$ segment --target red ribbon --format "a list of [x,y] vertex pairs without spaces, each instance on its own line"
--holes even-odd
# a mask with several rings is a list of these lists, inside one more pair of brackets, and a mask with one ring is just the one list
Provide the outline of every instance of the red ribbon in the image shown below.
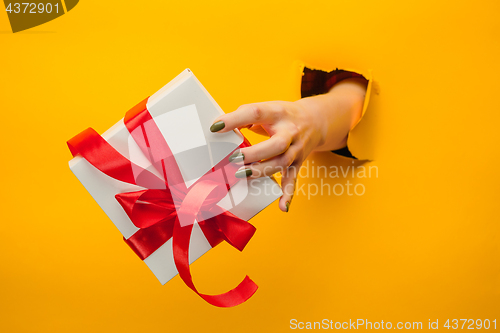
[[[174,261],[180,276],[187,286],[209,303],[221,307],[230,307],[243,303],[255,293],[257,286],[248,276],[235,288],[225,293],[217,295],[202,294],[196,288],[192,280],[189,265],[189,243],[195,218],[212,247],[224,240],[241,252],[256,231],[254,226],[216,205],[227,193],[230,187],[238,181],[234,174],[238,167],[229,163],[227,157],[198,180],[188,189],[185,185],[183,178],[172,153],[146,106],[148,98],[127,112],[124,120],[125,125],[135,141],[157,170],[161,172],[165,180],[160,179],[152,173],[134,164],[118,152],[94,130],[89,128],[74,137],[67,142],[73,156],[79,154],[100,171],[114,179],[147,188],[141,191],[118,194],[116,198],[132,221],[140,229],[125,241],[143,261],[172,237]],[[247,139],[239,148],[249,146]]]

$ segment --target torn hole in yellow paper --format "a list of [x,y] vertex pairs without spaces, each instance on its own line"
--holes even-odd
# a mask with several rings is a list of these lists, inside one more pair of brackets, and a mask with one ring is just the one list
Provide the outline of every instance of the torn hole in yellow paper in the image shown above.
[[[317,74],[318,80],[323,80],[335,72],[346,78],[343,72],[359,74],[367,80],[367,88],[360,119],[354,125],[351,129],[348,134],[347,144],[346,148],[336,151],[339,155],[349,158],[353,157],[362,160],[373,160],[375,147],[373,143],[373,137],[375,129],[375,116],[369,112],[367,113],[373,94],[379,95],[380,91],[378,83],[374,81],[372,71],[370,70],[363,71],[346,68],[327,69],[317,68],[309,65],[301,64],[300,68],[303,79],[306,70],[319,71]],[[325,93],[328,91],[318,91],[318,93]]]

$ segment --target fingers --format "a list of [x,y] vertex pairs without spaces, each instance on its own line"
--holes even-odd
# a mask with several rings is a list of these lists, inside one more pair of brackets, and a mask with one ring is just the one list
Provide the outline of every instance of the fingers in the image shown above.
[[[296,181],[301,162],[296,160],[297,156],[302,156],[302,146],[296,142],[299,127],[292,123],[292,125],[285,123],[278,126],[279,121],[287,118],[287,107],[279,103],[255,103],[241,106],[235,111],[218,117],[211,126],[210,131],[221,133],[228,132],[237,128],[246,128],[272,135],[269,139],[247,148],[243,148],[229,157],[229,161],[236,163],[243,163],[247,164],[238,170],[234,176],[241,178],[256,178],[273,175],[278,172],[282,173],[282,184],[283,195],[278,203],[281,211],[288,212],[295,188]],[[270,133],[264,130],[265,125],[272,125]]]
[[[280,134],[276,134],[267,140],[261,142],[249,147],[241,149],[233,155],[239,155],[241,160],[246,164],[268,159],[283,154],[289,147],[292,141],[292,137],[286,133],[282,133]],[[231,156],[230,159],[231,161],[233,156]]]
[[239,178],[243,178],[247,177],[252,178],[257,178],[266,176],[270,176],[278,172],[282,173],[295,161],[298,151],[298,149],[292,145],[286,152],[282,154],[269,159],[262,162],[258,162],[247,165],[241,168],[236,172],[235,176]]
[[288,212],[290,207],[294,192],[298,174],[298,170],[300,167],[300,165],[297,166],[294,162],[290,167],[286,169],[282,175],[281,182],[282,189],[283,195],[280,199],[279,204],[279,208],[284,212]]
[[270,136],[268,132],[260,125],[252,125],[247,127],[249,128],[248,129],[253,132],[260,135],[267,136],[269,137]]
[[255,178],[266,176],[270,176],[278,172],[282,173],[281,183],[283,194],[279,202],[279,208],[284,212],[288,212],[295,189],[296,181],[301,164],[300,160],[294,161],[296,153],[292,147],[286,151],[286,153],[272,158],[261,163],[254,163],[241,168],[236,173],[236,177],[241,178],[246,177]]
[[254,104],[242,105],[237,110],[219,117],[214,122],[210,129],[213,132],[224,133],[233,130],[233,129],[245,127],[254,124],[259,124],[268,122],[272,120],[273,106],[268,103],[256,103]]

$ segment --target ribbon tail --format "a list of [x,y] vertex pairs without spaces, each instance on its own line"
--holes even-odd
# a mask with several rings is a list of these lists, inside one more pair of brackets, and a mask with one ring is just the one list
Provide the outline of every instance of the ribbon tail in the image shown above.
[[200,293],[194,285],[190,271],[189,262],[189,243],[193,225],[191,224],[185,226],[181,226],[177,218],[175,222],[173,233],[173,251],[175,264],[180,276],[186,285],[207,302],[212,305],[220,307],[232,307],[241,304],[250,298],[256,291],[258,287],[247,275],[238,286],[231,290],[225,293],[216,295],[209,295]]

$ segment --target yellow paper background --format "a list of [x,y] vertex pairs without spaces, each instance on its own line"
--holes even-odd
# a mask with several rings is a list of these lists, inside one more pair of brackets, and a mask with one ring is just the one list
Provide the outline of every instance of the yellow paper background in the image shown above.
[[[460,318],[500,320],[499,184],[498,156],[500,108],[497,103],[500,49],[499,1],[294,1],[210,2],[152,1],[134,2],[85,0],[63,17],[25,32],[11,34],[6,12],[0,12],[0,89],[2,174],[0,264],[0,332],[288,332],[290,318],[302,321],[365,319],[372,321],[416,321],[441,320]],[[223,243],[192,265],[195,282],[201,291],[212,293],[227,291],[248,274],[261,286],[254,297],[243,305],[225,310],[207,305],[176,277],[163,287],[121,239],[121,235],[68,169],[69,152],[64,142],[90,125],[101,133],[123,116],[124,112],[189,66],[227,113],[241,104],[269,100],[294,100],[299,98],[300,64],[323,68],[351,68],[373,72],[379,93],[373,94],[357,145],[374,149],[378,178],[355,180],[366,187],[364,196],[295,196],[288,215],[279,211],[276,202],[251,221],[259,230],[242,254]],[[348,165],[352,162],[324,152],[309,159],[317,165]],[[346,179],[333,179],[330,184],[345,183]],[[301,179],[307,185],[320,179]],[[249,135],[254,143],[262,138]]]

